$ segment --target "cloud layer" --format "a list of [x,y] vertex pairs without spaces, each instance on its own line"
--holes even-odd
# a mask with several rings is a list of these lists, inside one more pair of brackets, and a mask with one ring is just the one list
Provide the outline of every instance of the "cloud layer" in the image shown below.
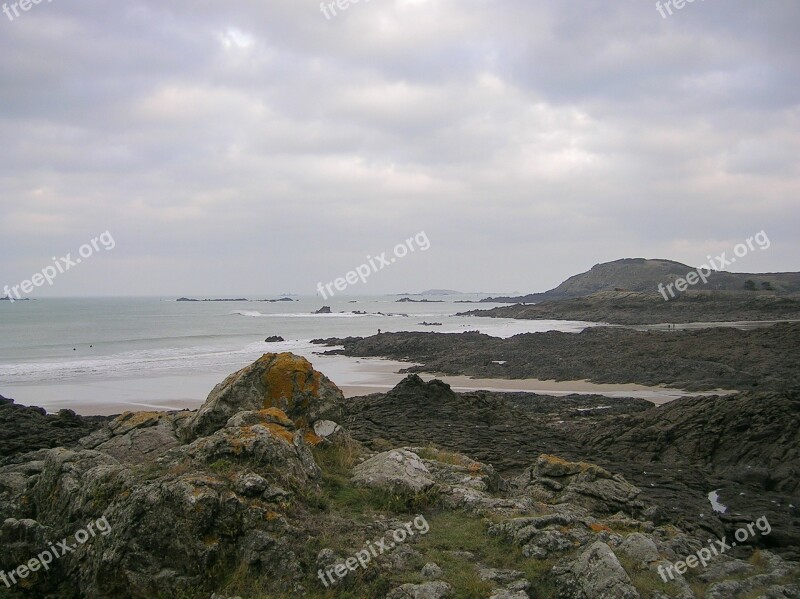
[[445,287],[476,291],[541,291],[596,263],[623,257],[662,257],[697,264],[765,229],[772,247],[738,262],[736,271],[799,270],[800,177],[800,5],[794,0],[697,0],[664,20],[650,0],[551,2],[536,0],[361,0],[328,20],[312,0],[275,1],[135,0],[111,4],[94,0],[56,0],[35,5],[12,21],[0,13],[0,282],[15,284],[108,229],[118,245],[36,295],[131,295],[314,292],[317,281],[328,281],[423,230],[432,248],[377,274],[355,294]]

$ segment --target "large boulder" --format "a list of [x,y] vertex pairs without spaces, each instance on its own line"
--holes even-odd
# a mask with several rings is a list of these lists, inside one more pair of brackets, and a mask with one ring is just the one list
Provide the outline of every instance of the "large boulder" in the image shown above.
[[191,441],[199,437],[209,435],[222,428],[231,417],[242,411],[259,411],[276,408],[284,412],[300,429],[309,429],[317,419],[340,420],[340,413],[344,400],[341,390],[323,374],[313,369],[312,364],[302,357],[286,352],[265,354],[250,365],[229,376],[212,390],[206,401],[197,413],[188,419],[182,429],[182,436],[185,441]]
[[640,595],[633,585],[629,576],[609,546],[601,541],[597,541],[584,551],[581,555],[567,570],[564,583],[561,587],[559,598],[568,599],[640,599]]
[[630,514],[640,512],[644,505],[638,498],[642,490],[627,482],[621,475],[615,475],[598,466],[582,462],[571,462],[555,456],[543,454],[538,459],[536,463],[516,478],[515,483],[522,494],[547,503],[570,503],[582,506],[598,513],[611,514],[620,511]]
[[413,493],[422,492],[432,487],[435,483],[423,461],[416,453],[407,450],[399,449],[379,454],[354,467],[352,481],[357,486]]

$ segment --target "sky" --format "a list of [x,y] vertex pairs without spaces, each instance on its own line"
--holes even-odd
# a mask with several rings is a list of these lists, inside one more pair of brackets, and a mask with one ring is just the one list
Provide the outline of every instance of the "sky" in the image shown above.
[[47,0],[0,14],[0,285],[16,285],[108,232],[113,250],[97,243],[93,254],[33,291],[30,296],[313,294],[319,282],[330,282],[420,233],[430,242],[347,289],[359,295],[441,288],[495,293],[544,291],[598,263],[629,257],[668,258],[696,266],[763,230],[770,248],[750,252],[729,269],[736,272],[800,271],[800,4],[795,0],[697,0],[669,13],[651,0],[362,0],[343,9],[313,0],[124,0]]

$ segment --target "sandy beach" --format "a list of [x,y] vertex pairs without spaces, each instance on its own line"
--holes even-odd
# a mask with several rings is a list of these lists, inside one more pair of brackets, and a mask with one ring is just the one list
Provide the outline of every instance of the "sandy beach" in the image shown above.
[[[93,379],[76,383],[67,382],[49,385],[30,385],[8,386],[7,393],[18,403],[43,407],[49,412],[56,412],[61,409],[71,409],[80,415],[111,415],[129,411],[154,411],[196,409],[200,407],[212,389],[230,373],[213,371],[167,376],[107,379]],[[630,384],[595,384],[584,380],[574,381],[543,381],[535,379],[499,379],[423,374],[421,378],[428,380],[439,378],[460,392],[477,390],[531,392],[558,396],[576,393],[605,395],[610,398],[621,397],[633,397],[645,399],[659,405],[672,401],[680,397],[695,395],[712,395],[718,392],[691,393],[676,389]],[[347,397],[351,397],[384,392],[392,388],[407,375],[397,372],[414,364],[378,358],[352,358],[341,356],[320,356],[309,353],[308,358],[315,367],[336,383]]]

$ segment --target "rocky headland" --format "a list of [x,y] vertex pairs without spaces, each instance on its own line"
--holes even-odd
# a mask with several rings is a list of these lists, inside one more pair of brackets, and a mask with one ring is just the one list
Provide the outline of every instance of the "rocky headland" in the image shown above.
[[[556,287],[543,293],[534,293],[521,296],[490,297],[480,301],[507,303],[535,303],[581,297],[604,292],[638,292],[646,295],[657,293],[659,286],[665,286],[685,277],[692,272],[697,272],[697,268],[671,260],[661,259],[628,258],[594,265],[590,270],[571,276]],[[705,292],[745,292],[751,295],[757,292],[765,292],[769,294],[800,294],[800,272],[770,273],[736,273],[719,270],[710,270],[707,263],[701,288]]]

